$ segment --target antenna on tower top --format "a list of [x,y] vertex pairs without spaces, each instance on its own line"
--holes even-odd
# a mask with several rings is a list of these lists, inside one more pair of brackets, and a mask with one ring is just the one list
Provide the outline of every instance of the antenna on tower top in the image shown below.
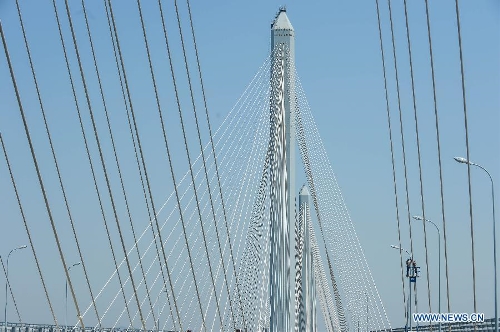
[[286,5],[281,5],[283,6],[280,6],[276,14],[275,13],[275,17],[271,24],[271,28],[273,25],[275,21],[276,23],[277,18],[279,17],[280,13],[285,12],[286,14]]
[[280,6],[275,16],[275,20],[276,20],[281,12],[286,12],[286,6],[284,5],[282,6]]

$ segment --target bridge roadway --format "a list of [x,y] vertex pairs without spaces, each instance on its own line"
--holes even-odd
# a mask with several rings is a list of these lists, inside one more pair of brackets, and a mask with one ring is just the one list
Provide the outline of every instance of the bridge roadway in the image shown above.
[[[476,323],[476,330],[474,330],[474,323],[472,322],[464,323],[460,322],[450,323],[442,323],[441,328],[442,332],[448,332],[451,325],[451,331],[464,332],[474,331],[481,332],[491,332],[495,331],[495,321],[494,317],[489,319],[485,319],[484,322]],[[426,325],[412,326],[412,331],[416,331],[423,332],[431,331],[437,332],[439,331],[437,323],[432,323],[432,330],[430,325]],[[405,327],[400,328],[395,328],[391,330],[380,330],[375,332],[389,331],[396,332],[406,332]]]
[[[7,323],[7,331],[5,331],[5,327],[4,322],[1,321],[0,332],[56,332],[57,330],[56,325],[44,324],[39,324]],[[63,326],[59,325],[59,332],[96,332],[94,331],[104,332],[141,332],[141,329],[134,329],[132,328],[128,329],[123,327],[115,328],[106,328],[98,329],[94,327],[86,327],[84,331],[80,328],[67,327],[67,329]],[[450,325],[451,327],[451,331],[464,332],[474,331],[474,323],[467,323],[457,322],[455,323],[442,323],[442,331],[447,332]],[[480,323],[476,323],[476,332],[491,332],[495,331],[494,318],[490,318]],[[431,330],[430,325],[420,325],[417,327],[413,327],[413,331],[426,332]],[[405,327],[389,329],[384,330],[370,331],[371,332],[405,332]],[[432,324],[432,331],[438,331],[438,324]],[[148,330],[148,332],[156,332],[156,330]],[[161,330],[164,332],[174,332],[167,330]]]
[[[7,322],[7,331],[5,328],[5,323],[1,321],[0,332],[71,332],[97,332],[95,331],[104,332],[140,332],[143,330],[141,329],[120,327],[116,328],[101,328],[101,329],[94,327],[85,327],[85,331],[80,327],[74,328],[71,326],[67,326],[59,325],[59,329],[54,325],[49,324],[11,323]],[[160,330],[163,332],[172,332],[174,331],[168,330]],[[157,330],[148,330],[148,332],[157,332]],[[192,330],[187,330],[189,332]]]
[[[74,328],[70,326],[66,327],[60,324],[58,329],[56,325],[46,324],[15,323],[7,322],[7,329],[5,329],[5,323],[0,321],[0,332],[67,332],[126,332],[142,332],[142,329],[120,327],[116,328],[103,328],[99,329],[95,327],[86,327],[85,330],[78,328]],[[175,331],[169,330],[161,330],[161,332],[173,332]],[[156,330],[149,330],[146,332],[159,332]],[[237,332],[244,332],[239,330],[234,331]],[[188,329],[187,332],[191,332],[193,331]],[[262,332],[268,332],[266,329]]]

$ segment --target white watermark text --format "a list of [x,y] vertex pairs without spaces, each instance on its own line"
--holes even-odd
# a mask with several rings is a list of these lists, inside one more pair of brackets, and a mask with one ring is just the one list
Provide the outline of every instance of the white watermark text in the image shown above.
[[414,313],[412,316],[414,322],[419,323],[447,323],[460,322],[464,323],[473,322],[484,322],[484,313],[469,313],[471,314],[465,313]]

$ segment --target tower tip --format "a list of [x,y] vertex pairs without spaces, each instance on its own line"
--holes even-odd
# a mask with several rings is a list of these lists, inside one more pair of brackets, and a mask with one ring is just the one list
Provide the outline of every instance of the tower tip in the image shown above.
[[293,30],[293,28],[286,14],[286,6],[281,6],[275,16],[273,23],[271,24],[271,28],[274,30]]
[[308,190],[307,185],[304,184],[300,190],[299,194],[302,195],[309,195],[309,191]]

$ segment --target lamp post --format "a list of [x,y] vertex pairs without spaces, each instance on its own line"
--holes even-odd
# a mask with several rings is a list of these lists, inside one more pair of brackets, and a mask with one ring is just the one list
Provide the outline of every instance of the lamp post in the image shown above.
[[28,247],[25,245],[18,247],[11,250],[8,255],[7,257],[6,266],[6,274],[5,293],[5,299],[4,316],[5,332],[7,332],[7,307],[8,299],[7,292],[8,282],[9,264],[9,260],[10,256],[14,251],[26,248]]
[[[67,298],[68,286],[68,282],[66,279],[65,292],[65,329],[67,329]],[[76,266],[81,264],[81,262],[76,262],[78,263],[75,263],[68,268],[68,275],[72,267]]]
[[[408,324],[411,332],[412,329],[411,326],[412,323],[411,322],[411,280],[408,275],[409,285],[409,294],[408,309],[408,313],[406,325],[406,329],[408,328]],[[395,245],[391,245],[391,248],[399,250],[404,250],[408,255],[411,261],[413,261],[413,256],[405,249],[401,247]],[[409,320],[409,324],[408,323]]]
[[[425,219],[421,216],[413,216],[412,218],[416,220],[422,220],[431,223],[436,229],[438,233],[438,247],[439,245],[438,254],[438,265],[439,263],[438,272],[438,309],[440,314],[441,312],[441,246],[440,239],[441,241],[440,231],[437,225],[433,222],[431,220]],[[439,323],[439,332],[441,332],[441,320]]]
[[493,180],[490,173],[486,169],[480,165],[470,161],[465,158],[461,157],[454,157],[455,161],[477,167],[483,170],[488,176],[491,182],[492,209],[493,223],[493,244],[494,266],[494,287],[495,319],[495,331],[498,332],[498,318],[497,295],[497,273],[496,244],[495,211],[494,188]]

